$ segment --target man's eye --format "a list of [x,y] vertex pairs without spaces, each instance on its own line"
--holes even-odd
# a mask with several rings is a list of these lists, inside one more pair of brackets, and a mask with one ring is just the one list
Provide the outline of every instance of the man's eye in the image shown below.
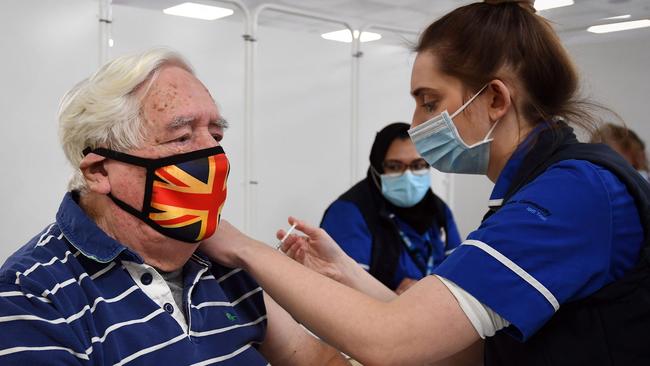
[[188,134],[187,134],[173,140],[172,141],[172,142],[176,142],[180,143],[185,142],[189,140],[190,140],[191,136]]

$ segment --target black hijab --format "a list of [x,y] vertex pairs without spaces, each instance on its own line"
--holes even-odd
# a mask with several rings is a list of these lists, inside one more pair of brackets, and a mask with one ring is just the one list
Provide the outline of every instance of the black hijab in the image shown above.
[[[397,139],[410,139],[408,132],[410,125],[402,122],[397,122],[388,125],[378,132],[373,143],[369,157],[371,166],[368,170],[366,179],[373,194],[381,197],[380,201],[384,204],[388,211],[393,213],[413,228],[420,234],[424,234],[427,230],[431,228],[436,218],[445,217],[445,212],[440,212],[440,205],[436,203],[439,201],[430,188],[421,201],[411,207],[404,208],[396,206],[391,203],[385,198],[381,192],[381,182],[379,174],[383,174],[383,162],[390,146]],[[373,167],[378,174],[373,173]]]

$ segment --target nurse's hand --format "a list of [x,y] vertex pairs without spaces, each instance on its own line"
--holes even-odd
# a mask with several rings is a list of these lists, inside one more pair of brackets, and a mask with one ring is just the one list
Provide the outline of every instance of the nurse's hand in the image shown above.
[[213,236],[202,241],[200,245],[199,250],[213,260],[227,267],[238,268],[243,267],[242,258],[244,251],[249,250],[254,250],[255,246],[266,245],[251,238],[240,231],[226,220],[221,219],[217,230]]
[[[348,282],[349,266],[356,264],[323,229],[309,225],[302,221],[289,216],[289,224],[296,224],[296,229],[305,234],[305,236],[301,235],[292,234],[285,240],[280,249],[293,259],[307,267],[319,273],[345,284]],[[276,235],[278,239],[282,239],[285,234],[285,230],[279,230]]]
[[[373,277],[341,249],[338,245],[323,229],[315,227],[294,218],[290,217],[289,224],[296,223],[296,228],[306,235],[290,235],[284,242],[281,248],[287,255],[305,266],[319,273],[381,301],[392,301],[397,295]],[[281,230],[277,232],[278,239],[284,238],[285,230]]]

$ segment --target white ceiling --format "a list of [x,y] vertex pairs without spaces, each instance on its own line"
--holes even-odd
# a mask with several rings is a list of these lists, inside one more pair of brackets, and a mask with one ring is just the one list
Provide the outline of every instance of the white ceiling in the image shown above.
[[[456,7],[474,2],[466,0],[242,0],[251,10],[262,3],[272,3],[321,14],[347,22],[356,28],[371,23],[416,30],[420,30],[432,21]],[[599,36],[587,34],[585,30],[589,25],[608,23],[604,18],[628,14],[632,15],[629,20],[650,18],[650,0],[575,0],[575,5],[538,12],[554,23],[555,27],[565,39],[582,40]],[[320,33],[341,29],[338,25],[267,11],[259,18],[262,25]],[[152,9],[161,9],[187,1],[230,7],[236,10],[234,6],[215,0],[113,0],[113,4]],[[650,27],[639,31],[618,32],[626,36],[643,37],[650,39]]]

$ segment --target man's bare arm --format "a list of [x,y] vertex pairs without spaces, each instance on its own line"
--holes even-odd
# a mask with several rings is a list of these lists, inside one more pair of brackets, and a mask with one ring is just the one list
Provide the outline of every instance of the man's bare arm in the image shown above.
[[264,292],[264,298],[268,319],[267,333],[265,339],[260,348],[260,352],[266,357],[269,362],[275,366],[290,365],[321,365],[325,366],[350,365],[348,361],[335,349],[311,335],[303,328],[283,309],[269,296]]

